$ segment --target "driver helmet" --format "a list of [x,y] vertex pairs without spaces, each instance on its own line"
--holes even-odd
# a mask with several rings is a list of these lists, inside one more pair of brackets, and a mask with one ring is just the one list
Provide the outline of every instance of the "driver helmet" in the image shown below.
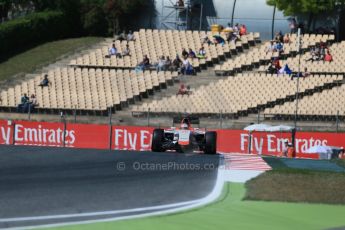
[[181,129],[188,129],[188,124],[184,123],[181,124]]

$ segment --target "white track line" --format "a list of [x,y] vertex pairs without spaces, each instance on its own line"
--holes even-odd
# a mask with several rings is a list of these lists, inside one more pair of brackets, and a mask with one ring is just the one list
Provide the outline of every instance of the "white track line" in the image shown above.
[[[169,214],[177,212],[184,211],[206,205],[216,200],[221,195],[225,181],[223,167],[220,166],[218,170],[216,183],[211,193],[203,198],[191,201],[178,203],[167,205],[147,207],[143,208],[126,210],[117,211],[95,212],[95,216],[100,215],[117,214],[122,213],[126,213],[137,212],[132,210],[149,211],[153,211],[155,212],[148,213],[125,216],[112,218],[108,218],[96,220],[81,221],[51,224],[32,226],[9,228],[5,229],[15,229],[19,230],[26,229],[33,229],[53,227],[57,227],[70,225],[85,224],[123,220],[153,216]],[[82,214],[59,215],[51,216],[26,217],[18,218],[14,218],[0,219],[0,222],[5,222],[5,220],[13,220],[18,219],[18,221],[28,221],[56,219],[63,218],[67,218],[89,216],[93,216],[92,213],[86,213]],[[163,208],[167,206],[172,208],[172,209],[161,211],[154,211]],[[184,207],[177,207],[182,206]],[[99,214],[104,213],[106,214]]]

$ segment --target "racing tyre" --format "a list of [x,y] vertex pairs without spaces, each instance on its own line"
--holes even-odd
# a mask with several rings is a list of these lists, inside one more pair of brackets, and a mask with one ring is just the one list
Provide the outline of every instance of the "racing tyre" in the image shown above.
[[210,131],[205,133],[205,148],[204,153],[207,154],[216,154],[217,144],[217,133],[213,131]]
[[162,147],[162,145],[164,138],[164,130],[162,129],[156,129],[153,131],[153,135],[151,148],[153,152],[160,152],[164,151]]

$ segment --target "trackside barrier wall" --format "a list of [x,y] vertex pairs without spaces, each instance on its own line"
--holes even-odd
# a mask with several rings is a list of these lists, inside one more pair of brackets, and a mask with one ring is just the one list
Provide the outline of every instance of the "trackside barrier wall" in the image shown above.
[[[67,123],[66,126],[62,123],[35,122],[23,121],[14,121],[0,120],[0,144],[13,145],[28,145],[45,146],[102,149],[133,150],[141,151],[150,150],[153,127],[142,127],[120,126],[85,124],[73,124]],[[227,153],[249,153],[248,146],[251,146],[250,152],[255,154],[270,155],[280,155],[282,150],[285,139],[291,142],[291,133],[277,132],[253,132],[250,139],[248,131],[238,130],[216,130],[218,135],[217,144],[217,148],[218,152]],[[298,157],[317,158],[317,154],[306,154],[305,151],[309,148],[315,145],[323,145],[345,147],[345,133],[304,132],[297,132],[296,137],[295,146]],[[251,140],[251,144],[249,145],[249,140]]]

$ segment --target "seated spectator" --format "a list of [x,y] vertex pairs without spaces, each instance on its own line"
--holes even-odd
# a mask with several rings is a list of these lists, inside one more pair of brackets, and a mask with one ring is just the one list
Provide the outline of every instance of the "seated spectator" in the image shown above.
[[41,88],[48,86],[49,86],[50,82],[49,81],[47,73],[46,75],[45,73],[44,78],[40,83],[39,86],[43,87]]
[[324,61],[328,62],[332,62],[333,60],[333,58],[329,51],[327,51],[327,53],[324,58]]
[[188,84],[187,86],[187,94],[189,95],[193,94],[193,91],[192,91],[190,86]]
[[247,29],[245,25],[241,25],[239,32],[239,35],[242,36],[247,34]]
[[267,72],[271,74],[277,74],[281,69],[279,58],[274,58],[271,62],[268,67]]
[[175,71],[179,71],[182,65],[182,61],[177,54],[175,58],[173,61],[172,66],[172,70]]
[[179,7],[184,7],[184,1],[182,0],[177,0],[176,6],[177,5]]
[[266,53],[273,52],[274,52],[276,47],[274,42],[275,41],[271,40],[269,45],[268,45],[266,49]]
[[290,34],[288,33],[286,33],[283,39],[283,41],[285,44],[289,44],[291,40],[290,39]]
[[121,58],[122,57],[120,53],[118,53],[117,48],[116,48],[114,43],[113,43],[111,48],[109,50],[109,55],[105,57],[107,58],[111,58],[109,57],[114,56]]
[[165,57],[163,56],[161,56],[158,61],[156,65],[155,64],[157,72],[161,71],[165,71],[165,63],[166,65]]
[[301,72],[291,75],[291,80],[293,80],[293,78],[301,77],[304,78],[309,76],[310,75],[310,71],[309,73],[307,67],[305,67],[304,70],[304,72]]
[[171,70],[172,64],[172,62],[169,56],[167,56],[165,62],[165,70]]
[[176,95],[188,95],[188,90],[186,89],[184,84],[181,84],[179,89]]
[[206,34],[205,36],[202,40],[202,44],[206,44],[210,45],[213,44],[212,42]]
[[188,57],[188,53],[185,48],[183,48],[182,55],[182,57]]
[[228,23],[226,28],[224,30],[229,32],[234,30],[232,29],[234,28],[232,28],[230,23]]
[[129,31],[128,35],[127,36],[127,41],[135,41],[135,38],[133,33],[131,32],[133,31]]
[[279,52],[279,54],[283,53],[284,49],[283,43],[281,43],[280,41],[276,43],[274,50]]
[[232,32],[228,32],[230,33],[227,33],[226,37],[226,41],[231,42],[236,42],[238,38],[236,34]]
[[192,75],[194,74],[194,70],[193,67],[189,61],[187,57],[184,57],[184,59],[182,63],[182,67],[181,70],[182,74],[187,75]]
[[309,57],[311,58],[304,60],[308,62],[309,61],[313,61],[311,62],[318,61],[319,61],[321,57],[320,54],[320,49],[318,47],[314,47],[311,51],[311,57]]
[[240,28],[238,23],[237,22],[233,28],[233,31],[234,35],[239,35],[239,32]]
[[219,44],[223,46],[224,46],[225,42],[225,40],[219,35],[215,35],[213,36],[214,38],[214,44],[217,44],[215,45]]
[[150,61],[147,55],[144,55],[144,57],[142,61],[142,62],[139,63],[136,68],[136,71],[144,71],[144,70],[149,68],[151,65],[150,66]]
[[277,71],[281,69],[280,61],[279,58],[275,57],[277,58],[274,58],[273,63],[274,66]]
[[33,93],[30,97],[30,98],[25,104],[23,108],[23,112],[26,113],[30,111],[31,114],[33,112],[35,107],[38,106],[37,100],[35,95]]
[[118,40],[123,41],[127,39],[127,36],[126,31],[124,31],[118,36]]
[[127,43],[126,47],[123,52],[122,56],[131,56],[129,46]]
[[24,111],[24,107],[29,101],[29,97],[28,99],[27,94],[25,94],[21,97],[21,101],[19,105],[18,103],[17,109],[17,113],[18,112],[20,113]]
[[201,47],[199,50],[198,55],[197,53],[197,58],[202,59],[204,59],[206,56],[206,52],[204,48],[205,47]]
[[191,58],[196,58],[196,55],[194,51],[190,48],[189,47],[188,57]]
[[283,36],[281,30],[279,33],[278,31],[275,35],[275,36],[274,40],[278,43],[279,42],[283,42]]

